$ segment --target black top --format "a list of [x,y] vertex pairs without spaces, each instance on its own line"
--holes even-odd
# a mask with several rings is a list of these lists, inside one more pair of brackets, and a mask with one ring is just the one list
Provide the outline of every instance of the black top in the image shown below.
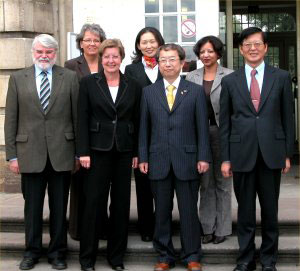
[[207,108],[209,123],[211,125],[217,125],[215,118],[215,116],[214,112],[210,98],[210,94],[211,90],[214,80],[209,81],[203,80],[203,86],[205,91],[207,104]]

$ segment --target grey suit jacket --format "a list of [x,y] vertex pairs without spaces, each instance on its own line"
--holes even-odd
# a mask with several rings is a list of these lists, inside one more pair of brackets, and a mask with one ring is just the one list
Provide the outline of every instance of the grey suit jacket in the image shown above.
[[67,69],[54,65],[53,69],[51,94],[49,104],[46,113],[43,111],[36,88],[36,84],[34,66],[13,73],[10,78],[6,103],[5,128],[6,159],[18,158],[20,173],[36,173],[44,170],[48,156],[55,171],[68,171],[72,170],[74,166],[75,148],[75,133],[77,120],[78,79],[76,73]]
[[168,105],[163,80],[160,80],[153,84],[144,88],[141,103],[141,112],[139,136],[139,162],[149,162],[149,179],[162,179],[166,178],[170,170],[171,164],[177,178],[181,180],[190,180],[199,178],[197,167],[197,161],[210,161],[211,159],[209,144],[208,125],[205,94],[203,87],[188,81],[181,79],[177,92],[172,110],[170,111]]
[[[219,117],[220,105],[219,100],[220,102],[221,85],[221,81],[223,77],[233,72],[233,70],[218,65],[216,76],[212,85],[210,97],[215,116],[216,122],[219,127]],[[204,71],[204,67],[201,68],[188,73],[186,77],[186,80],[193,82],[200,85],[203,85]]]

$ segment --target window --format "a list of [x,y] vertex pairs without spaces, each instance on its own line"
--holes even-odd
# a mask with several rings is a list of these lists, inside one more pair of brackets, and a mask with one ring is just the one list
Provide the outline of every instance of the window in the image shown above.
[[192,49],[196,41],[196,23],[195,0],[145,0],[145,25],[157,28],[161,33],[164,38],[166,43],[176,43],[182,46],[186,52],[186,64],[184,65],[183,72],[187,72],[196,68],[196,57],[193,52]]

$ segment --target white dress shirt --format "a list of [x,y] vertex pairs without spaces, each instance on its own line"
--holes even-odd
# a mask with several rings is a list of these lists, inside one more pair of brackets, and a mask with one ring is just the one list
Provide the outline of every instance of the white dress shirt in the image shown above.
[[[261,94],[262,89],[264,74],[265,65],[264,60],[259,66],[255,68],[257,72],[255,76],[256,80],[257,79],[260,91]],[[245,71],[248,88],[249,92],[250,91],[251,77],[251,72],[253,69],[252,67],[247,64],[245,64]]]
[[144,57],[142,57],[142,64],[143,62],[145,72],[148,77],[153,84],[157,79],[158,75],[158,64],[152,69],[149,67],[147,65],[144,59]]
[[117,95],[119,86],[115,86],[113,87],[109,86],[110,93],[113,101],[115,104],[115,102]]
[[163,79],[165,88],[165,93],[167,97],[168,92],[167,87],[170,85],[172,85],[176,88],[173,91],[174,98],[176,97],[177,91],[181,78],[182,77],[178,76],[175,81],[171,84],[165,79]]
[[[36,87],[39,98],[40,98],[40,89],[41,83],[43,76],[41,73],[44,71],[41,69],[36,65],[35,66],[35,73]],[[50,91],[52,88],[52,67],[46,70],[47,74],[47,77],[49,81],[50,85]]]

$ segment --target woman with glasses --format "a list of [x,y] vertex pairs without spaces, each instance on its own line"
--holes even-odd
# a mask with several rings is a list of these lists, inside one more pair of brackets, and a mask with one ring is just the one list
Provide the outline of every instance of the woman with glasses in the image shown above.
[[[134,78],[139,84],[141,88],[149,85],[162,78],[160,73],[158,67],[155,57],[158,47],[164,44],[164,40],[160,32],[156,28],[150,27],[145,27],[138,32],[135,42],[135,51],[132,64],[126,66],[125,71],[125,75]],[[150,186],[150,183],[146,174],[142,174],[138,169],[134,170],[136,186],[138,221],[138,226],[142,241],[148,242],[152,241],[154,228],[154,215],[153,198]]]
[[[102,68],[101,62],[99,56],[99,48],[101,44],[106,38],[105,32],[103,30],[98,24],[84,24],[79,34],[77,35],[76,40],[77,47],[81,53],[79,57],[66,61],[64,66],[76,72],[79,81],[85,76],[89,75],[92,73],[98,73]],[[76,173],[72,175],[71,187],[69,221],[69,233],[72,238],[76,240],[80,240],[80,231],[79,227],[82,216],[82,194],[81,196],[83,178],[84,178],[85,169],[81,168]],[[100,239],[106,239],[106,222],[100,232]],[[102,214],[104,219],[108,220],[107,215],[107,210]]]
[[206,36],[199,40],[193,48],[194,52],[204,66],[187,74],[186,79],[204,86],[206,95],[208,112],[211,150],[213,161],[208,172],[204,173],[201,177],[200,200],[200,219],[204,235],[201,242],[205,244],[211,242],[217,244],[225,241],[225,236],[232,234],[231,201],[231,195],[232,185],[231,181],[223,179],[221,172],[220,150],[219,133],[219,112],[220,108],[219,104],[221,89],[221,78],[234,71],[220,66],[217,61],[222,57],[223,51],[223,44],[221,40],[214,36]]
[[127,245],[130,203],[131,175],[132,168],[137,168],[137,150],[139,123],[139,113],[141,89],[133,79],[126,78],[119,70],[125,55],[124,49],[121,42],[116,39],[108,39],[101,44],[99,52],[103,70],[82,79],[80,83],[78,110],[78,121],[77,154],[80,159],[81,166],[88,170],[82,192],[84,197],[83,216],[81,223],[80,256],[80,262],[82,270],[94,270],[97,254],[99,230],[103,223],[101,215],[106,207],[108,195],[110,190],[110,213],[108,227],[107,250],[107,259],[113,270],[124,270],[123,259]]

